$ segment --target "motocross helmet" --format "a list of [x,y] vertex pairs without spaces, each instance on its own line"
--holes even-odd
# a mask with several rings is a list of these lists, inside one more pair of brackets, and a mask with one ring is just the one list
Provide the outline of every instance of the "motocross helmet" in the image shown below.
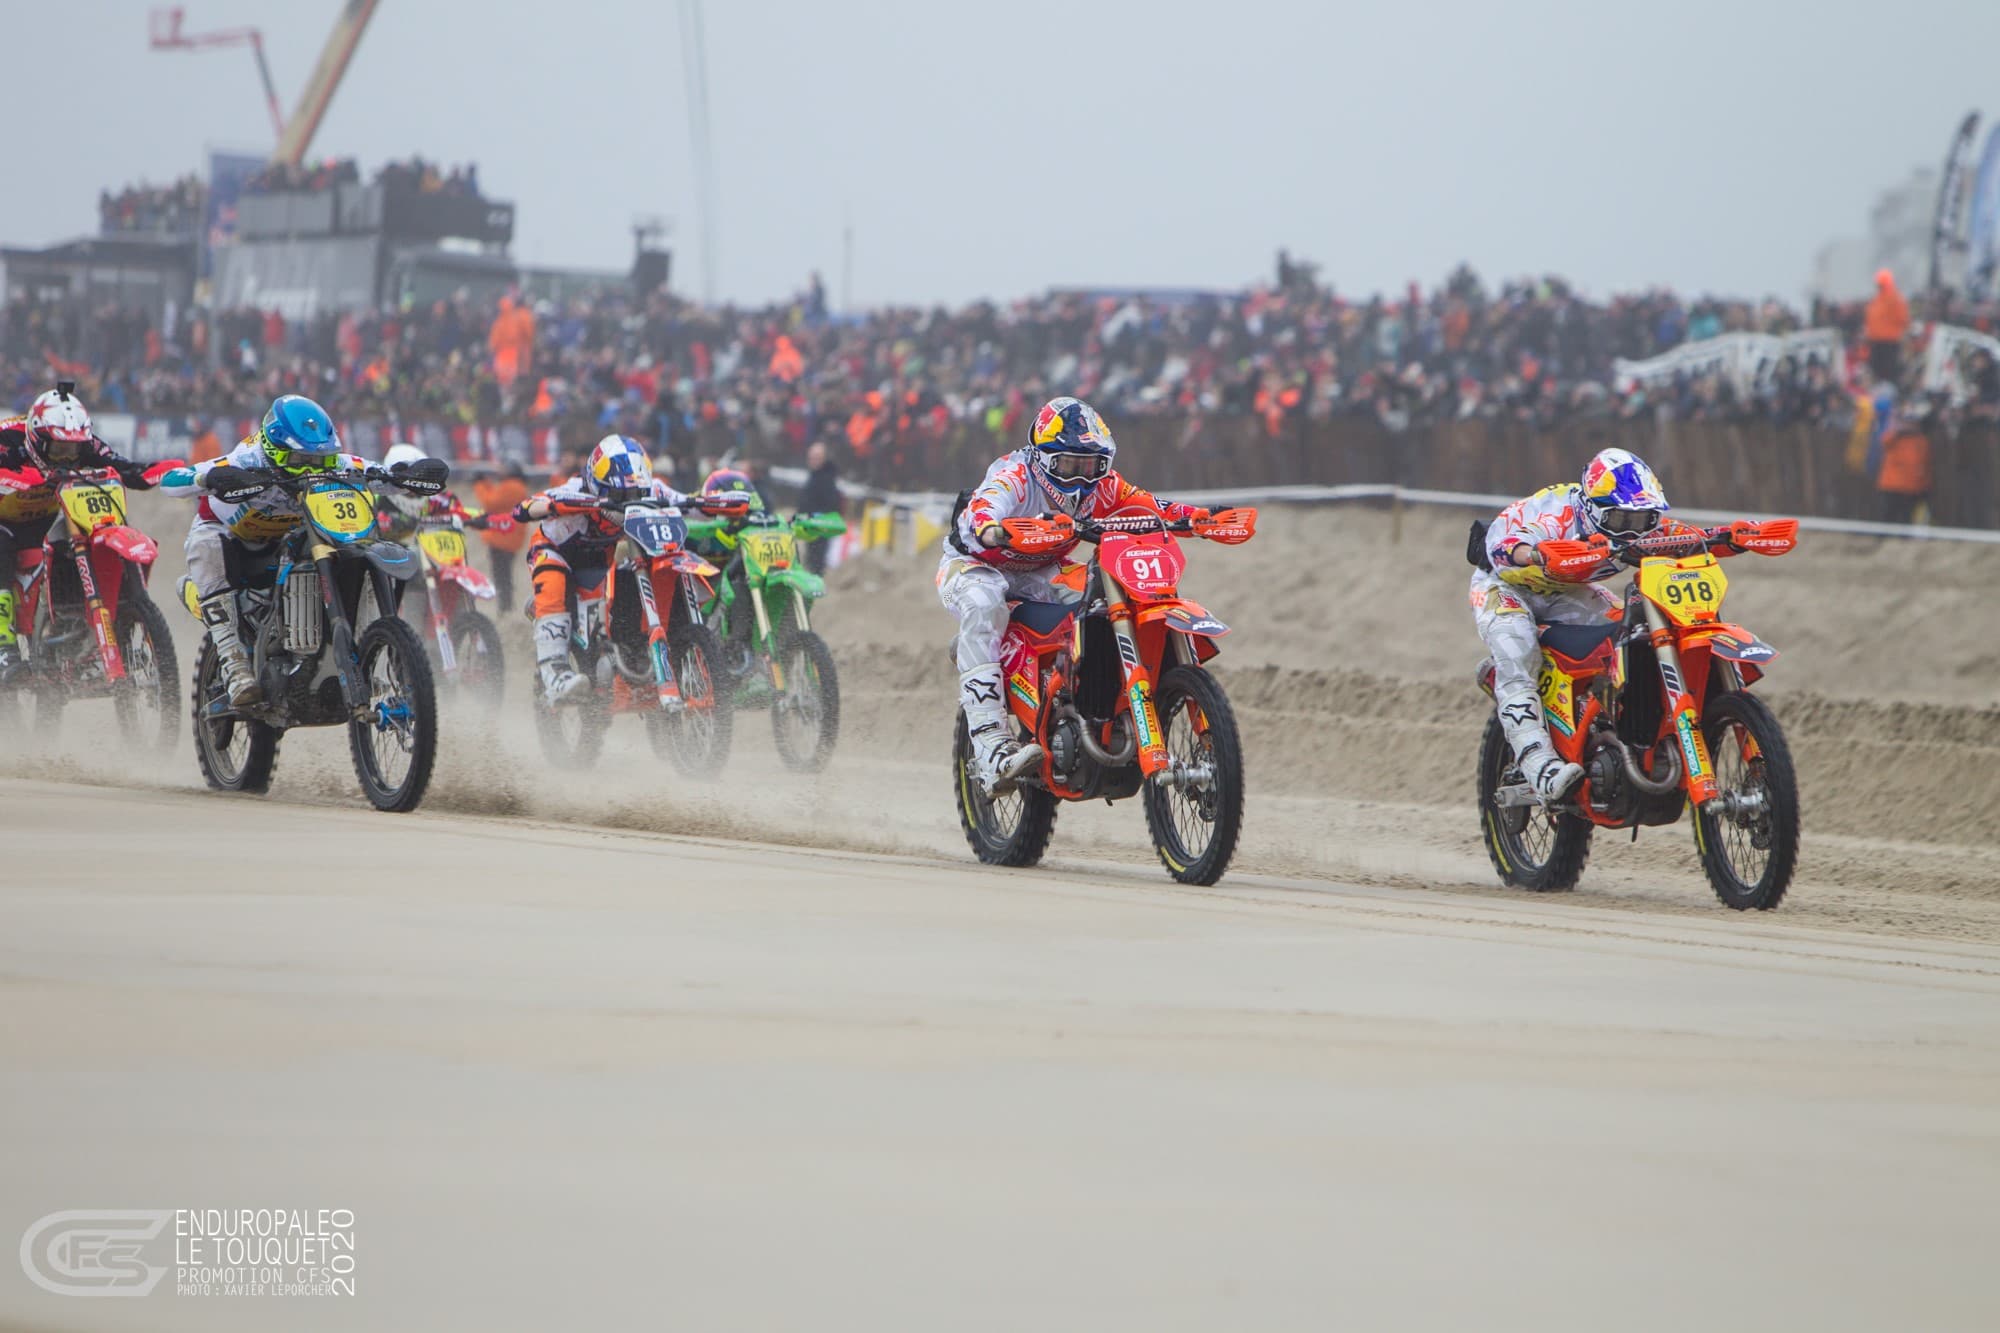
[[642,498],[651,494],[654,477],[649,457],[639,443],[627,436],[612,434],[602,438],[590,453],[583,469],[582,482],[585,490],[609,500],[621,502]]
[[1075,514],[1091,490],[1111,472],[1117,449],[1111,432],[1095,409],[1078,399],[1066,396],[1053,399],[1042,407],[1030,427],[1027,450],[1029,471],[1049,499],[1062,511]]
[[[389,488],[381,495],[393,509],[406,516],[416,519],[427,512],[429,496],[408,493],[398,488]],[[407,465],[423,461],[426,456],[417,446],[407,443],[400,443],[389,447],[383,458],[384,466],[393,469],[399,465]]]
[[1588,533],[1601,533],[1615,541],[1634,539],[1656,528],[1670,508],[1658,479],[1648,465],[1628,451],[1614,448],[1600,451],[1585,468],[1581,484],[1583,526]]
[[762,498],[750,477],[740,470],[724,468],[713,471],[703,482],[700,493],[703,498],[719,498],[737,496],[747,501],[751,513],[761,513],[763,509]]
[[285,395],[274,400],[254,438],[273,469],[294,477],[335,468],[341,451],[341,443],[328,414],[314,401],[299,395]]
[[24,435],[27,452],[37,467],[74,466],[93,437],[92,423],[88,413],[74,394],[74,385],[66,381],[35,398],[26,416]]

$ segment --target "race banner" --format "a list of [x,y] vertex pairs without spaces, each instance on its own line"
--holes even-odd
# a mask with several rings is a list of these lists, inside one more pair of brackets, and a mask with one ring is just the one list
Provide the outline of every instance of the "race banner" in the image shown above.
[[1996,123],[1988,133],[1974,181],[1968,230],[1968,267],[1965,288],[1966,297],[1975,302],[1985,299],[1991,292],[1996,266],[2000,266],[2000,123]]
[[1962,404],[1971,396],[1972,383],[1968,370],[1976,354],[1983,353],[2000,365],[2000,340],[1979,331],[1957,326],[1938,324],[1931,327],[1925,352],[1923,386],[1924,392],[1947,395],[1953,403]]
[[1980,120],[1979,112],[1967,113],[1952,141],[1943,169],[1935,221],[1933,225],[1928,290],[1934,294],[1942,289],[1944,268],[1947,257],[1962,257],[1966,248],[1964,217],[1972,148]]

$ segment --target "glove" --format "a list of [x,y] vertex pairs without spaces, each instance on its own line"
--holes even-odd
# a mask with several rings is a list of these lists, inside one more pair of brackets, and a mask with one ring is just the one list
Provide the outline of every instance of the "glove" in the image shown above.
[[140,490],[149,490],[157,486],[170,471],[188,466],[184,459],[169,459],[154,464],[124,477],[126,484]]
[[1203,509],[1194,522],[1194,534],[1223,544],[1240,544],[1249,540],[1255,534],[1258,511],[1253,507],[1224,509],[1213,513]]
[[1535,549],[1539,562],[1551,578],[1567,582],[1583,582],[1613,556],[1612,544],[1601,534],[1594,534],[1588,541],[1554,539],[1541,542]]
[[[1022,554],[1037,554],[1055,551],[1065,547],[1077,540],[1075,521],[1067,515],[1058,514],[1040,518],[1009,518],[1000,523],[1005,535],[1004,545]],[[982,533],[982,544],[986,536]]]

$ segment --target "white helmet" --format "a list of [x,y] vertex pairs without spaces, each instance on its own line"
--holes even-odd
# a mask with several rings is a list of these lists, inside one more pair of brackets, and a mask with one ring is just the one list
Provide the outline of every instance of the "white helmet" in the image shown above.
[[[393,508],[411,518],[422,516],[428,508],[428,497],[409,493],[396,488],[387,490],[385,497]],[[400,443],[391,446],[385,453],[383,461],[385,466],[392,469],[400,465],[414,464],[428,457],[417,446],[407,443]]]
[[73,385],[65,382],[37,397],[26,415],[24,437],[30,457],[41,467],[73,465],[80,459],[82,448],[93,439],[91,417],[73,392]]

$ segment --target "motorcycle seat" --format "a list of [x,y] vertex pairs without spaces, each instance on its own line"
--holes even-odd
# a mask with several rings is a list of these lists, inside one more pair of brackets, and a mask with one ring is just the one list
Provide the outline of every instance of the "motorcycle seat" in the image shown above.
[[1575,661],[1584,661],[1616,636],[1623,627],[1622,623],[1614,621],[1596,625],[1551,624],[1540,627],[1539,641],[1543,646],[1562,656]]
[[1018,602],[1012,604],[1011,620],[1038,636],[1045,636],[1059,629],[1076,610],[1075,604],[1056,602]]

